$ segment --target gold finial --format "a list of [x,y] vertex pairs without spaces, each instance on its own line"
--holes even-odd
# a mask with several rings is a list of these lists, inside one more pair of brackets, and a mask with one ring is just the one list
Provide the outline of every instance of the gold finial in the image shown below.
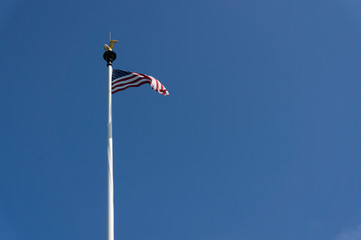
[[110,40],[109,45],[109,46],[106,44],[105,43],[104,50],[107,51],[112,51],[114,47],[114,43],[116,43],[119,41],[115,40]]

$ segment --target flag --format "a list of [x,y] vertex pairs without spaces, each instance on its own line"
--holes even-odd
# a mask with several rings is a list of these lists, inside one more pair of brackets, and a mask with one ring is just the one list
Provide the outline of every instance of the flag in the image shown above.
[[127,88],[132,87],[137,87],[147,83],[156,91],[161,94],[167,96],[169,95],[169,93],[166,89],[158,80],[151,76],[139,73],[132,72],[114,69],[112,75],[112,93],[113,93],[124,90]]

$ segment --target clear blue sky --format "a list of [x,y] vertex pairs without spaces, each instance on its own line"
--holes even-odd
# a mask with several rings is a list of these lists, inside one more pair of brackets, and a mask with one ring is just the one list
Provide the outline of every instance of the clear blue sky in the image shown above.
[[0,239],[29,240],[106,239],[106,174],[107,68],[102,56],[109,32],[120,42],[116,47],[118,57],[114,64],[115,68],[144,73],[157,77],[167,88],[172,96],[161,96],[145,85],[116,93],[113,97],[114,170],[115,178],[115,239],[148,240],[361,240],[361,228],[361,2],[354,0],[247,0],[119,1],[24,1],[4,0],[0,10],[0,69],[1,77],[0,100]]

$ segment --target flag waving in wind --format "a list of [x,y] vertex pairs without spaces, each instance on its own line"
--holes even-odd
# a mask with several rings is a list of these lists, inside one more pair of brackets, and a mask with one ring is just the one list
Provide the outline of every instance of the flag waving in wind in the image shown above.
[[132,87],[137,87],[147,83],[156,91],[161,94],[167,96],[169,95],[169,93],[166,89],[158,80],[151,76],[143,74],[132,72],[114,69],[112,75],[112,93],[113,93],[124,90],[127,88]]

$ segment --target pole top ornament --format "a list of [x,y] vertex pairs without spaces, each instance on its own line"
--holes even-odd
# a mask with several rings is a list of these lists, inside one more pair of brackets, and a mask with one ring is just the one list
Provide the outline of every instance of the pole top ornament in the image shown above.
[[106,43],[104,46],[104,50],[107,51],[113,51],[114,46],[114,42],[115,43],[119,42],[116,40],[110,40],[109,45],[109,47]]
[[114,42],[115,43],[119,42],[116,40],[110,40],[109,45],[109,47],[106,43],[104,46],[104,49],[105,51],[103,55],[103,58],[107,61],[108,65],[111,65],[112,63],[116,58],[116,54],[113,50],[114,46]]

